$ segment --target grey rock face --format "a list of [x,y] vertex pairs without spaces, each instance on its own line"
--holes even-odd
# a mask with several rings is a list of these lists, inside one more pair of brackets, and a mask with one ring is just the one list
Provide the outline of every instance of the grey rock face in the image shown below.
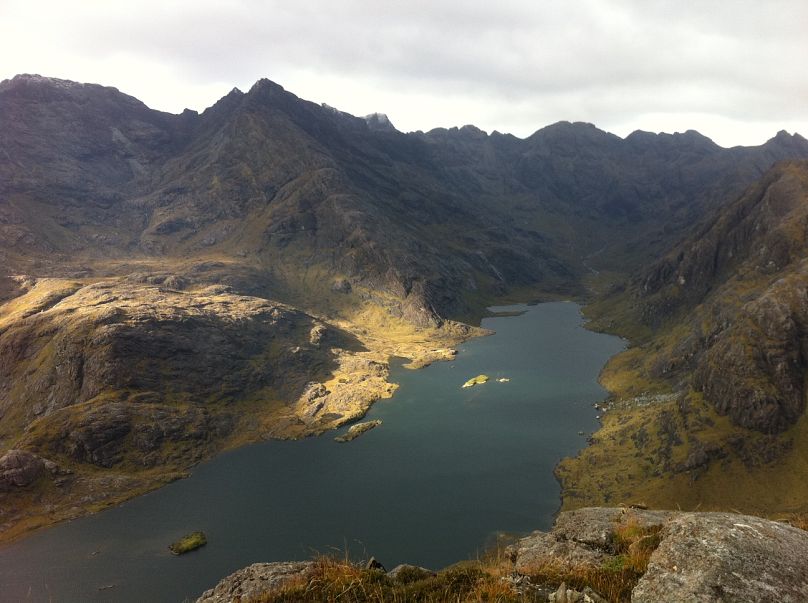
[[632,603],[658,603],[687,601],[696,603],[741,601],[747,603],[764,602],[795,603],[808,601],[808,532],[780,523],[754,517],[721,513],[683,513],[676,516],[666,525],[662,542],[652,556],[648,570],[632,593]]
[[514,562],[515,570],[520,573],[530,574],[538,568],[557,563],[568,565],[599,567],[603,564],[607,557],[605,551],[576,542],[563,540],[553,533],[536,532],[521,540],[513,547],[509,551]]
[[[680,603],[765,602],[772,601],[791,603],[808,601],[808,532],[780,523],[759,518],[729,513],[695,513],[607,508],[586,508],[560,514],[551,533],[537,532],[519,541],[507,550],[518,573],[528,575],[546,565],[590,566],[599,567],[613,556],[615,534],[620,526],[628,524],[639,527],[662,526],[660,544],[651,556],[648,569],[632,592],[632,603]],[[565,587],[554,601],[583,600],[584,593],[571,594]]]
[[261,594],[280,589],[296,580],[305,579],[313,567],[313,562],[277,562],[275,563],[259,563],[251,565],[232,574],[223,579],[213,588],[203,593],[196,603],[229,603],[240,600],[248,600]]

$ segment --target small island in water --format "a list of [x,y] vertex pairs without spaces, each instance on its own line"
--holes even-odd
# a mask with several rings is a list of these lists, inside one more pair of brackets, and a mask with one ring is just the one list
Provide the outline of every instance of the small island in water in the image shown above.
[[207,544],[207,539],[205,533],[201,531],[195,531],[183,537],[177,541],[169,545],[169,549],[173,554],[178,556],[195,550]]
[[343,443],[351,441],[366,432],[376,427],[383,422],[380,420],[372,420],[370,421],[364,422],[353,425],[345,434],[336,437],[333,439],[337,442]]
[[465,382],[462,386],[462,388],[469,388],[479,384],[483,384],[489,381],[489,377],[485,374],[481,374]]

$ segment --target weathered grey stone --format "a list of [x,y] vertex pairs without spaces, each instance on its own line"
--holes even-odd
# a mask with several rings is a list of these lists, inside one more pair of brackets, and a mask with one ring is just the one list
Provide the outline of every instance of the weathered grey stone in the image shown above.
[[278,590],[299,580],[304,580],[310,575],[314,566],[314,562],[278,562],[274,563],[257,563],[240,570],[224,578],[212,589],[206,591],[197,599],[197,603],[228,603],[241,600],[249,600],[263,594]]
[[590,507],[559,514],[552,532],[559,538],[578,542],[605,549],[611,546],[616,528],[623,523],[630,521],[640,526],[645,527],[662,524],[671,517],[673,513],[669,511],[653,511],[630,508],[612,508]]
[[694,603],[723,602],[755,602],[800,603],[808,601],[808,533],[784,524],[755,517],[724,513],[682,513],[671,519],[664,530],[662,542],[651,558],[648,570],[632,593],[632,603],[657,603],[689,601]]
[[602,550],[584,544],[566,540],[559,540],[554,533],[535,532],[529,536],[522,539],[507,550],[514,562],[514,568],[518,573],[530,574],[547,565],[583,565],[595,567],[600,567],[606,558],[606,553]]

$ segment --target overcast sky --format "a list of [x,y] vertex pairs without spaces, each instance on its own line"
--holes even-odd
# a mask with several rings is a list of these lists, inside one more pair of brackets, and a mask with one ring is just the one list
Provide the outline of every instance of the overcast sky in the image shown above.
[[266,76],[302,98],[325,103],[357,115],[384,111],[401,131],[472,123],[482,128],[526,136],[543,126],[560,120],[586,121],[623,136],[636,129],[672,132],[695,128],[724,146],[761,143],[781,129],[808,135],[808,0],[503,0],[469,1],[407,0],[238,0],[229,2],[209,0],[0,0],[0,80],[25,72],[114,86],[154,108],[178,113],[186,107],[203,110],[235,86],[245,91],[258,79]]

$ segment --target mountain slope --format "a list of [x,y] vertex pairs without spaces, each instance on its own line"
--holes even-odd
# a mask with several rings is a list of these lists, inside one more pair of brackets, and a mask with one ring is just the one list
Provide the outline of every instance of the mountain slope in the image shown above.
[[738,424],[765,432],[779,432],[793,424],[804,411],[803,373],[808,366],[803,355],[808,302],[805,286],[805,272],[808,265],[808,163],[780,163],[745,193],[655,265],[626,294],[641,322],[664,329],[684,323],[691,325],[690,332],[671,349],[657,351],[650,371],[653,376],[669,379],[687,372],[695,372],[694,386],[723,414],[727,414]]
[[[639,497],[649,503],[675,499],[680,505],[714,508],[731,505],[760,513],[804,509],[807,494],[802,477],[808,469],[808,422],[805,411],[808,334],[808,162],[780,162],[736,200],[720,210],[691,236],[622,290],[589,309],[599,322],[633,327],[636,346],[611,360],[604,371],[603,382],[615,393],[614,412],[607,413],[603,429],[595,435],[595,444],[577,459],[564,462],[558,473],[571,492],[581,492],[588,474],[607,457],[623,478],[615,478],[610,468],[600,476],[602,497]],[[588,504],[573,494],[567,504]]]

